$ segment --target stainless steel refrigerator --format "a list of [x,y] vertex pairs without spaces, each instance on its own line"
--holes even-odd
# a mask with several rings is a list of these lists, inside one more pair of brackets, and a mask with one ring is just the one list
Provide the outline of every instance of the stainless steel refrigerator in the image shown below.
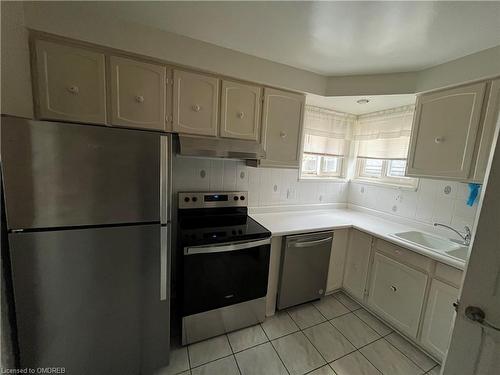
[[18,342],[21,367],[66,367],[66,374],[149,374],[168,364],[169,336],[170,180],[170,138],[159,133],[85,125],[27,120],[9,117],[1,117],[1,157]]

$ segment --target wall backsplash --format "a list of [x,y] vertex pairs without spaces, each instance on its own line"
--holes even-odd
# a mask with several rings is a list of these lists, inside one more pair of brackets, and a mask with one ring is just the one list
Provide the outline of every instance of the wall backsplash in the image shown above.
[[348,183],[340,183],[309,181],[298,181],[298,170],[288,169],[255,168],[246,166],[244,162],[226,159],[213,159],[184,157],[176,155],[174,159],[174,191],[229,191],[240,190],[249,192],[249,207],[284,205],[338,203],[347,203]]
[[243,161],[185,157],[176,155],[174,159],[174,191],[229,191],[240,190],[249,192],[249,206],[253,207],[332,203],[346,203],[371,209],[428,224],[438,222],[450,225],[460,230],[466,225],[473,226],[477,208],[477,202],[471,207],[467,206],[468,188],[467,184],[449,181],[421,179],[417,191],[399,189],[394,187],[378,186],[355,181],[343,182],[298,181],[298,171],[291,169],[248,168]]
[[378,186],[356,182],[349,183],[348,202],[353,205],[361,206],[397,216],[429,224],[438,222],[452,226],[458,230],[462,231],[464,226],[473,227],[478,204],[477,199],[472,208],[466,205],[469,189],[466,183],[425,179],[420,179],[418,190],[402,190],[394,187]]

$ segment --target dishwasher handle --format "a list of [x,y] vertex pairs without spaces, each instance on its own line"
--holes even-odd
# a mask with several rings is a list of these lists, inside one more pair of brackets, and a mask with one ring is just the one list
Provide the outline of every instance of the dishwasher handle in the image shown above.
[[297,242],[291,243],[290,242],[289,247],[294,247],[301,248],[314,246],[326,243],[332,240],[334,238],[331,236],[329,237],[317,240],[309,241]]

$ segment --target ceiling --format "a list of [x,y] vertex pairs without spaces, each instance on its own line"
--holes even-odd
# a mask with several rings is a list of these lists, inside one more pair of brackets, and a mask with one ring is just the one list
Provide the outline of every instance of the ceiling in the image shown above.
[[179,34],[266,59],[326,75],[343,75],[403,72],[420,70],[489,48],[500,45],[500,2],[389,2],[306,2],[271,1],[257,2],[190,2],[149,2],[136,1],[132,2],[83,2],[84,6],[89,7],[101,14]]
[[[338,111],[359,115],[397,107],[406,105],[415,104],[416,96],[412,94],[396,95],[359,96],[349,96],[327,97],[309,94],[306,97],[306,102],[307,104],[319,107],[332,109]],[[368,98],[369,102],[365,104],[358,104],[356,100]]]

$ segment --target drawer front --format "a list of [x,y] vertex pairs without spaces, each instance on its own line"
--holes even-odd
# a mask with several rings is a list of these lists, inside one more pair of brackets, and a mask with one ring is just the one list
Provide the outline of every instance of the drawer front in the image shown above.
[[396,245],[377,238],[375,246],[377,250],[385,254],[398,261],[423,270],[429,272],[431,268],[432,263],[431,259]]
[[440,278],[440,279],[453,285],[459,287],[462,281],[462,277],[463,271],[460,270],[442,263],[437,263],[435,273],[436,278]]
[[398,262],[376,251],[374,258],[372,277],[368,301],[369,306],[372,308],[388,321],[392,323],[403,332],[414,338],[416,338],[428,278],[426,274]]

